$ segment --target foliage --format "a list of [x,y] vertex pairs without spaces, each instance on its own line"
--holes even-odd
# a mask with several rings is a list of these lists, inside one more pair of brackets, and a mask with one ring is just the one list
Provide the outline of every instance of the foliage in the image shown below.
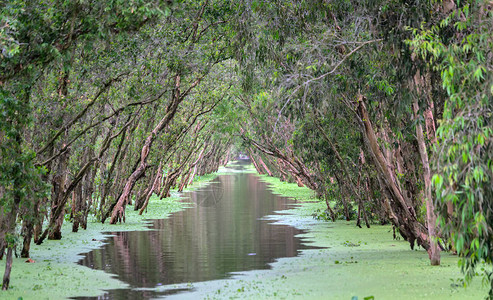
[[[493,259],[493,162],[493,76],[492,67],[493,32],[491,26],[493,14],[488,8],[489,3],[480,1],[464,1],[444,18],[436,20],[429,28],[414,29],[414,39],[408,42],[414,47],[414,51],[426,61],[429,68],[435,69],[441,73],[442,85],[447,94],[444,106],[443,118],[437,131],[438,142],[434,152],[436,158],[434,166],[436,172],[433,181],[437,196],[436,204],[441,216],[439,220],[443,234],[449,239],[461,257],[461,267],[468,280],[475,276],[476,268],[484,262],[491,266]],[[485,274],[491,284],[489,299],[493,298],[493,271],[485,268]],[[453,31],[454,35],[446,34]]]
[[[6,91],[0,88],[0,110],[1,114],[0,123],[0,206],[1,209],[0,214],[6,219],[8,214],[15,223],[19,209],[32,210],[33,204],[36,200],[46,196],[48,191],[47,186],[40,178],[46,172],[43,168],[34,166],[35,158],[35,153],[24,144],[23,145],[21,137],[25,129],[31,122],[29,115],[29,108],[26,108],[21,101],[12,96]],[[13,240],[14,230],[8,230],[5,234],[7,235],[6,240],[9,247],[14,247],[15,238]],[[24,220],[34,217],[28,213],[20,216]],[[13,223],[8,225],[12,227]]]
[[[11,234],[21,220],[24,232],[33,233],[33,226],[43,226],[44,212],[49,212],[49,223],[44,233],[60,230],[59,217],[68,211],[75,232],[91,212],[102,221],[132,198],[137,210],[155,193],[164,199],[172,187],[185,188],[196,176],[212,172],[229,159],[232,152],[249,153],[258,171],[316,190],[317,197],[328,205],[320,218],[365,220],[369,227],[372,220],[391,222],[412,248],[416,243],[429,250],[434,241],[432,196],[440,214],[441,235],[450,240],[463,259],[463,267],[470,278],[479,262],[492,263],[492,103],[492,60],[491,3],[487,1],[413,1],[324,1],[140,1],[31,1],[13,0],[0,6],[0,143],[1,147],[0,204],[5,211],[16,211],[14,222],[1,221],[0,233]],[[428,169],[431,160],[435,191],[431,192]],[[53,190],[49,198],[46,194],[47,184]]]

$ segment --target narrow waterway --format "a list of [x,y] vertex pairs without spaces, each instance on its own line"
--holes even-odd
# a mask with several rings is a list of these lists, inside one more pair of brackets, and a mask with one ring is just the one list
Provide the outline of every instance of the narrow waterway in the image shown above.
[[[195,282],[226,278],[234,272],[270,268],[269,264],[278,258],[296,256],[299,249],[306,249],[310,247],[302,244],[300,239],[295,236],[302,231],[289,226],[274,224],[270,220],[261,219],[278,211],[288,209],[294,201],[271,193],[255,174],[237,173],[230,175],[220,175],[209,184],[193,192],[187,193],[184,201],[192,203],[191,207],[172,215],[168,219],[154,220],[151,226],[152,231],[116,232],[102,248],[89,252],[79,263],[88,267],[107,271],[130,285],[130,289],[109,290],[101,299],[147,299],[188,290],[181,288],[173,288],[174,284]],[[158,292],[153,289],[167,285],[171,287],[165,292]]]

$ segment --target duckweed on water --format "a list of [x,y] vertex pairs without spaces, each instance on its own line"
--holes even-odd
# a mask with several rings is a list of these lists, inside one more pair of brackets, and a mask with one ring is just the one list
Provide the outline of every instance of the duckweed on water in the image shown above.
[[[47,240],[41,245],[32,244],[30,254],[35,263],[24,263],[28,259],[14,258],[9,291],[0,291],[0,299],[62,299],[77,296],[98,296],[103,294],[105,289],[127,288],[126,284],[114,278],[109,274],[99,270],[94,270],[75,263],[82,257],[80,254],[102,246],[105,238],[109,236],[103,232],[122,231],[149,230],[147,219],[166,218],[169,214],[183,209],[187,204],[180,202],[180,194],[174,191],[172,197],[161,200],[156,197],[149,202],[148,211],[141,216],[129,206],[126,211],[126,223],[116,225],[102,224],[93,220],[89,222],[87,230],[80,230],[76,233],[71,233],[71,223],[65,222],[62,228],[62,239],[58,241]],[[217,174],[209,174],[196,179],[193,186],[186,190],[192,190],[215,178]],[[0,264],[2,274],[5,267],[5,259]]]
[[[465,290],[461,284],[461,275],[457,266],[457,257],[443,252],[441,266],[431,267],[425,250],[410,250],[407,241],[393,240],[390,226],[374,226],[370,229],[356,227],[354,222],[338,221],[334,223],[316,220],[311,215],[318,209],[324,209],[324,203],[315,200],[311,191],[306,188],[300,188],[295,184],[281,183],[277,178],[261,177],[269,183],[274,193],[295,198],[300,205],[284,214],[270,217],[273,222],[287,224],[306,230],[302,237],[305,242],[325,249],[303,250],[298,257],[280,259],[272,264],[272,269],[246,272],[235,275],[232,279],[193,283],[194,291],[171,296],[181,299],[366,299],[437,299],[482,299],[488,291],[477,279]],[[77,265],[79,254],[101,246],[106,235],[101,232],[131,230],[147,230],[145,218],[162,218],[174,211],[182,209],[184,204],[179,202],[178,194],[174,193],[172,198],[150,201],[148,215],[139,216],[130,208],[127,212],[127,221],[124,225],[90,224],[88,230],[70,233],[70,223],[63,227],[63,239],[59,241],[47,241],[40,246],[33,245],[31,253],[35,263],[24,263],[25,259],[15,259],[10,290],[1,294],[4,299],[61,299],[73,296],[92,296],[101,295],[103,289],[126,288],[125,284],[113,278],[109,274]],[[212,180],[214,176],[202,177],[200,182]],[[183,285],[173,285],[177,289]]]
[[442,253],[442,262],[440,266],[430,266],[427,253],[423,250],[411,250],[408,243],[402,240],[393,240],[390,226],[373,225],[371,229],[357,228],[354,222],[337,221],[336,223],[315,220],[312,215],[315,210],[324,208],[325,203],[314,200],[312,192],[306,188],[300,188],[295,184],[284,183],[275,178],[263,176],[263,180],[270,183],[272,192],[297,199],[301,206],[270,218],[278,223],[288,224],[308,231],[302,236],[306,242],[326,249],[303,250],[299,257],[283,258],[273,263],[271,270],[250,271],[237,275],[232,279],[195,283],[195,292],[179,294],[171,298],[185,299],[346,299],[439,299],[483,299],[487,292],[487,288],[482,286],[479,280],[474,281],[469,287],[464,288],[456,283],[462,276],[457,265],[458,258],[448,253]]

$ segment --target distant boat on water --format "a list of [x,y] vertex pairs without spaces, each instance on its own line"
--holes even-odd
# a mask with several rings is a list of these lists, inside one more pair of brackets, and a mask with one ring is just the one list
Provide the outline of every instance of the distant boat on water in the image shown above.
[[250,159],[247,155],[243,154],[239,154],[238,159],[241,160],[248,160]]

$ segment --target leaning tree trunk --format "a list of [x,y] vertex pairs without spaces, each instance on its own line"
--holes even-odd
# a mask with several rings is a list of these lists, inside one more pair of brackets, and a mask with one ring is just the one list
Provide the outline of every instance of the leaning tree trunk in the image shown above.
[[172,172],[166,177],[165,182],[162,189],[160,193],[160,199],[166,198],[170,196],[170,191],[176,180],[179,176],[181,172],[181,170],[179,169]]
[[136,182],[143,176],[145,171],[148,167],[147,160],[149,154],[153,143],[159,134],[173,118],[183,98],[180,94],[179,90],[180,86],[180,77],[178,74],[175,78],[175,91],[172,97],[171,102],[166,111],[165,115],[152,131],[146,139],[141,152],[139,165],[127,179],[122,193],[113,209],[110,221],[110,224],[115,224],[118,222],[125,221],[125,206]]
[[258,174],[262,175],[263,173],[264,172],[260,169],[258,164],[254,156],[253,157],[253,153],[250,149],[246,150],[248,151],[250,158]]
[[[136,211],[140,209],[143,205],[145,201],[146,197],[148,193],[153,191],[153,182],[155,181],[149,182],[145,181],[147,182],[142,183],[141,187],[136,194],[135,198],[134,207],[134,211]],[[155,176],[156,172],[160,172],[156,169],[153,169],[152,172],[148,172],[150,173],[149,179],[155,178]],[[158,166],[161,167],[161,164]]]
[[147,207],[150,199],[153,193],[157,190],[162,178],[162,164],[160,163],[158,167],[157,173],[153,182],[152,185],[149,186],[150,188],[146,195],[145,196],[145,200],[143,203],[141,209],[140,207],[139,215],[143,215],[142,214]]
[[130,141],[121,149],[126,139],[127,132],[128,130],[130,137],[137,127],[138,122],[135,122],[134,126],[131,129],[123,131],[122,135],[119,142],[115,153],[111,163],[110,170],[103,176],[103,173],[106,168],[106,163],[102,164],[99,169],[101,170],[101,175],[103,178],[106,177],[103,184],[101,184],[99,211],[102,216],[102,220],[104,223],[103,216],[107,196],[111,193],[109,192],[114,185],[114,183],[119,181],[119,175],[121,171],[121,168],[117,168],[117,172],[116,176],[112,176],[117,165],[121,165],[126,155],[128,148],[131,143]]
[[273,175],[272,173],[265,163],[262,159],[261,155],[259,155],[258,158],[258,160],[260,164],[266,172],[267,174],[269,174],[267,175],[272,177]]
[[[187,186],[187,184],[190,178],[192,171],[192,167],[189,166],[187,169],[187,171],[183,174],[179,184],[178,192],[182,192]],[[158,189],[158,191],[160,190],[160,186],[156,188]]]
[[192,169],[193,167],[193,171],[189,170],[188,175],[184,178],[183,185],[179,187],[179,192],[182,192],[184,188],[185,188],[193,183],[193,180],[197,172],[197,166],[199,163],[203,158],[205,150],[208,148],[208,144],[206,143],[199,154],[197,159],[193,162],[189,169]]
[[413,208],[408,206],[401,191],[398,186],[396,176],[391,170],[391,162],[388,162],[381,150],[367,110],[364,102],[364,98],[361,94],[358,100],[357,115],[362,128],[362,132],[378,171],[383,180],[383,182],[388,190],[392,200],[390,204],[394,215],[391,219],[396,227],[398,227],[401,234],[410,244],[413,249],[415,241],[424,248],[428,250],[430,246],[426,228],[418,221]]
[[281,161],[282,160],[278,158],[276,161],[277,161],[278,166],[278,170],[280,174],[280,181],[285,182],[286,182],[288,178],[288,174],[284,171],[284,167]]

